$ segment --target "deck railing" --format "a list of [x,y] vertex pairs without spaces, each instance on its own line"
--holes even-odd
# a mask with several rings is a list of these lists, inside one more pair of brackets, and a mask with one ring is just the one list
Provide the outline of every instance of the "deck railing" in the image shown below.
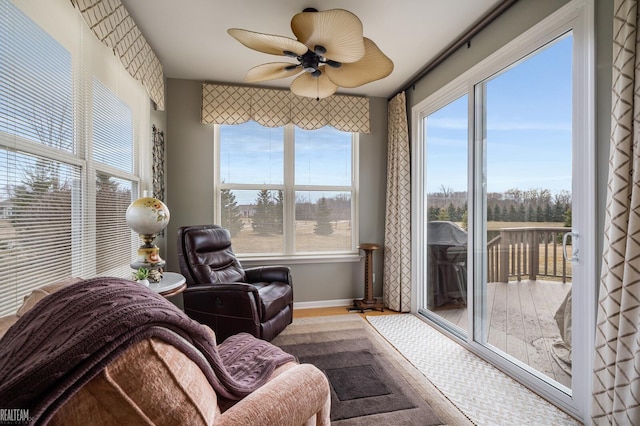
[[[506,228],[500,229],[500,234],[487,243],[488,282],[509,282],[509,278],[515,278],[518,282],[523,278],[533,280],[542,277],[561,279],[564,284],[571,279],[570,265],[568,265],[562,253],[562,243],[563,235],[572,231],[567,227],[523,227],[519,228]],[[570,247],[566,248],[570,253]]]

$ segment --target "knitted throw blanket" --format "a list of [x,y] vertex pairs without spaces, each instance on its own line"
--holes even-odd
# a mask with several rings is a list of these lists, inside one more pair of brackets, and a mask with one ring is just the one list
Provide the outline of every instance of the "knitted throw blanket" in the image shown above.
[[36,424],[44,424],[71,396],[132,345],[147,338],[156,337],[177,347],[199,366],[216,392],[223,397],[236,400],[241,399],[264,384],[276,367],[295,358],[273,345],[245,333],[230,337],[218,347],[205,327],[187,317],[184,313],[163,297],[133,282],[116,278],[94,278],[66,287],[43,299],[17,321],[0,340],[0,407],[29,409],[29,415]]

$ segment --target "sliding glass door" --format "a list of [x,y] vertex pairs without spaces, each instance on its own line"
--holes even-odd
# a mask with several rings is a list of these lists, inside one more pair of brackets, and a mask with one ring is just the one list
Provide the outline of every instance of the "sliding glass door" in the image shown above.
[[571,254],[573,184],[572,143],[572,36],[567,34],[476,85],[475,93],[478,106],[477,134],[482,143],[478,144],[477,177],[480,181],[476,212],[479,241],[475,263],[482,273],[476,289],[476,341],[503,357],[569,393],[572,386],[571,337],[571,312],[572,262],[563,257],[564,249]]
[[467,334],[467,282],[468,208],[468,107],[469,97],[465,93],[423,118],[423,127],[425,131],[424,145],[426,221],[426,309],[459,333]]
[[592,124],[589,120],[589,86],[584,69],[588,63],[584,51],[584,33],[577,22],[569,19],[563,29],[558,23],[547,37],[536,36],[511,48],[511,53],[502,55],[457,80],[414,107],[413,181],[414,215],[414,283],[418,312],[473,351],[580,418],[585,415],[588,398],[591,338],[588,327],[572,327],[572,324],[591,324],[594,305],[594,176]]

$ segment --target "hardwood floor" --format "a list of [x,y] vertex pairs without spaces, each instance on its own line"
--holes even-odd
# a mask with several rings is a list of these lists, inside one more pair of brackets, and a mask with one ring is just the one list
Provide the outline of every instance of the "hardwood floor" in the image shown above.
[[397,312],[386,309],[382,312],[378,311],[367,311],[363,313],[356,311],[349,312],[347,305],[339,307],[314,308],[304,309],[294,309],[293,318],[317,317],[322,316],[326,316],[350,314],[363,316],[374,315],[388,315],[399,314]]

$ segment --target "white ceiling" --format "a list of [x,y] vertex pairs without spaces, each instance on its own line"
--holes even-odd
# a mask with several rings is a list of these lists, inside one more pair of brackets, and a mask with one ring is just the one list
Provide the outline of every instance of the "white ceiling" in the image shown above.
[[[314,7],[319,10],[342,8],[354,13],[363,22],[364,36],[373,40],[395,64],[392,74],[384,79],[353,89],[339,89],[338,93],[385,97],[389,97],[399,90],[421,69],[481,17],[498,4],[499,0],[309,0],[303,2],[291,0],[121,0],[162,62],[166,77],[225,83],[242,84],[246,73],[251,67],[268,62],[279,61],[286,58],[261,53],[245,47],[226,33],[226,29],[234,27],[294,38],[289,24],[292,16],[307,7]],[[291,78],[262,83],[263,86],[285,88],[290,85]]]

